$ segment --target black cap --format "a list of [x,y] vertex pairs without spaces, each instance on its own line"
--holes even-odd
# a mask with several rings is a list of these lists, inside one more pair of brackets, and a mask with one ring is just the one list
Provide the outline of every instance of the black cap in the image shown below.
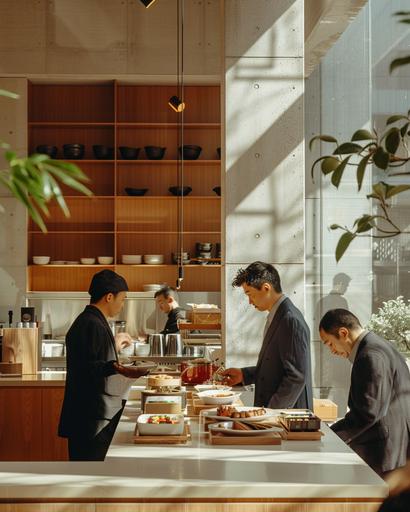
[[124,278],[118,274],[111,270],[105,269],[95,274],[92,279],[88,292],[92,297],[102,297],[107,294],[110,293],[116,294],[122,291],[128,291],[128,286]]

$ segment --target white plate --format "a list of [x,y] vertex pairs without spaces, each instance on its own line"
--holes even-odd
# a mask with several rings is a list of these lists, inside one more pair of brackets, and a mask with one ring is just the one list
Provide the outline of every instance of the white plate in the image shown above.
[[209,430],[222,433],[226,435],[237,436],[251,437],[256,436],[263,436],[270,433],[277,432],[282,432],[283,430],[282,428],[274,426],[261,430],[236,430],[232,428],[234,421],[225,421],[227,422],[222,422],[208,425]]
[[195,385],[194,387],[197,392],[200,392],[210,390],[226,391],[230,391],[233,387],[223,385],[211,384],[198,384],[200,385]]
[[[198,393],[198,397],[201,399],[204,404],[209,405],[230,405],[236,402],[242,393],[238,393],[231,391],[211,390],[207,390]],[[216,396],[220,394],[227,396]]]
[[[214,409],[210,409],[202,412],[203,415],[208,417],[212,419],[223,420],[229,420],[231,421],[236,419],[240,421],[247,422],[256,422],[261,421],[277,416],[277,411],[272,409],[265,408],[266,412],[266,415],[257,416],[246,418],[234,418],[223,416],[219,416],[216,414],[217,410],[216,408]],[[240,412],[245,411],[256,409],[257,407],[235,406],[235,409]]]

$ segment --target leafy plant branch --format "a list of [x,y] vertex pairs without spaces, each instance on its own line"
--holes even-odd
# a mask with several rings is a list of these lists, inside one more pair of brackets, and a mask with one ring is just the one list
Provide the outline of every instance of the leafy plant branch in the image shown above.
[[410,111],[405,115],[394,115],[387,118],[385,131],[380,135],[374,130],[359,129],[353,133],[350,141],[340,143],[331,135],[320,134],[311,139],[309,146],[311,150],[314,143],[318,141],[333,144],[335,147],[332,153],[320,157],[313,163],[311,171],[313,179],[315,168],[320,165],[320,169],[323,175],[330,175],[332,184],[338,188],[346,171],[349,167],[355,169],[358,191],[360,192],[367,169],[373,164],[385,174],[385,180],[375,183],[372,187],[372,192],[366,197],[375,201],[378,207],[378,215],[365,214],[355,220],[351,228],[334,224],[329,227],[334,230],[339,229],[344,231],[339,240],[336,249],[336,260],[339,261],[353,240],[362,237],[384,238],[393,237],[403,233],[410,233],[396,223],[391,217],[391,198],[405,191],[410,189],[410,185],[406,184],[391,185],[386,182],[389,178],[397,176],[410,176],[408,171],[396,172],[395,168],[404,166],[410,159],[408,144],[410,121]]
[[[87,196],[91,196],[92,192],[83,184],[90,180],[77,165],[63,161],[51,159],[48,155],[40,154],[34,154],[24,158],[20,158],[11,150],[10,145],[4,142],[0,142],[0,147],[4,153],[4,157],[7,163],[7,168],[0,170],[0,184],[9,190],[26,208],[31,218],[40,228],[43,233],[48,231],[43,217],[49,217],[50,213],[47,205],[51,200],[55,199],[66,217],[71,216],[61,188],[61,183]],[[18,95],[9,91],[0,89],[0,96],[18,100]]]

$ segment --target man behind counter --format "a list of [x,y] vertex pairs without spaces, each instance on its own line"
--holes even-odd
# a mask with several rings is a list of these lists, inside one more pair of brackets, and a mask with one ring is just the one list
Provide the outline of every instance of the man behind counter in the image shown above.
[[172,333],[179,333],[178,320],[185,318],[185,313],[183,309],[179,307],[179,305],[176,299],[177,295],[175,290],[169,286],[165,286],[156,292],[154,296],[157,305],[160,310],[168,315],[168,319],[163,330],[160,333],[165,335]]
[[118,363],[117,351],[131,342],[130,336],[122,332],[115,340],[106,318],[114,317],[120,312],[124,304],[128,287],[125,278],[108,269],[93,275],[89,290],[91,297],[90,303],[76,319],[70,328],[66,336],[67,370],[65,392],[58,432],[59,436],[68,438],[69,460],[74,461],[103,461],[107,452],[119,421],[125,404],[121,396],[109,393],[110,379],[116,373],[135,380],[148,372],[134,367],[125,367]]

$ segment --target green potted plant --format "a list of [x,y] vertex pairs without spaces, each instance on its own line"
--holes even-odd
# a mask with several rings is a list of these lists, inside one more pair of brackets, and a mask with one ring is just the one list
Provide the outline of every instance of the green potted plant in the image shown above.
[[379,309],[378,313],[372,315],[368,324],[367,328],[394,344],[398,351],[402,353],[410,368],[410,300],[405,301],[403,297],[401,296],[394,299],[383,302],[383,306]]
[[[49,217],[49,210],[46,204],[54,198],[67,218],[71,216],[61,189],[61,183],[85,195],[92,196],[92,192],[82,183],[89,181],[87,177],[77,165],[59,160],[53,160],[48,155],[36,154],[21,158],[17,156],[6,142],[0,141],[0,148],[4,153],[4,158],[7,163],[7,168],[0,170],[0,185],[8,189],[14,197],[24,204],[30,216],[43,232],[48,232],[43,217]],[[0,89],[0,95],[13,99],[18,99],[18,95],[8,91]],[[4,210],[0,203],[0,212]]]

